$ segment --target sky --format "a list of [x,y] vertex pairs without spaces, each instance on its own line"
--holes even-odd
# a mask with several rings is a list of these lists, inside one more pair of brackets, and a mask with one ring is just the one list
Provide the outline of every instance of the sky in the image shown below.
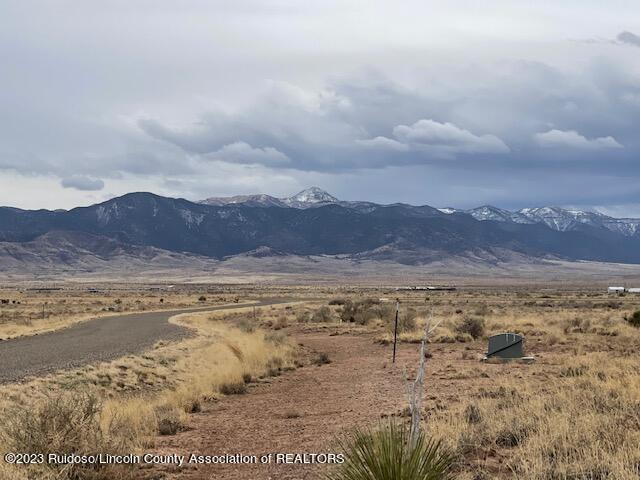
[[196,200],[217,196],[257,193],[287,196],[314,184],[342,199],[468,208],[488,204],[510,209],[548,205],[597,210],[614,216],[640,216],[640,9],[634,1],[514,1],[405,1],[181,0],[112,0],[108,2],[3,0],[0,11],[0,204],[24,208],[68,208],[95,203],[129,192],[142,191]]

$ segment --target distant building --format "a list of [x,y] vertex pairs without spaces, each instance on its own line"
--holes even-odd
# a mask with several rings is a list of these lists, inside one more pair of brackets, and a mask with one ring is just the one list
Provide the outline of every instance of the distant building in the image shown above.
[[629,293],[640,293],[640,288],[628,288],[626,291]]
[[610,286],[609,288],[608,286],[608,292],[609,294],[620,293],[624,293],[625,291],[625,287]]
[[455,291],[457,287],[451,286],[405,286],[401,287],[397,287],[395,291]]

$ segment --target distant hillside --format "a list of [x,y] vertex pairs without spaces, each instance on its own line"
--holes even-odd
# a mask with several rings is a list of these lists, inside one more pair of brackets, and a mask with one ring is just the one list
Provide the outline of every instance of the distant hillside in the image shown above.
[[[376,258],[410,264],[427,263],[452,256],[491,261],[496,258],[553,258],[628,263],[640,263],[640,236],[626,234],[580,222],[573,229],[557,230],[542,222],[482,221],[465,212],[446,213],[429,206],[413,206],[404,204],[378,205],[365,202],[343,202],[320,205],[327,197],[313,190],[310,195],[300,197],[294,202],[310,202],[317,205],[312,209],[287,206],[257,206],[244,202],[217,206],[143,193],[132,193],[95,205],[64,211],[28,211],[5,207],[0,209],[0,240],[15,248],[21,245],[34,255],[51,260],[51,252],[63,252],[81,248],[99,255],[101,251],[119,248],[123,255],[142,259],[148,252],[137,247],[149,247],[182,255],[181,260],[190,261],[196,256],[218,259],[236,255],[244,255],[253,258],[277,255],[340,255],[355,258]],[[69,244],[51,243],[51,232],[72,232],[86,234],[116,242],[99,246],[90,243],[89,237],[75,237]],[[0,266],[9,261],[6,256],[0,259]],[[60,262],[65,263],[64,254],[60,253]]]
[[201,257],[172,252],[153,247],[128,244],[107,237],[74,231],[52,231],[25,242],[0,242],[0,270],[26,273],[67,272],[148,271],[157,269],[161,270],[174,269],[214,269],[215,261]]

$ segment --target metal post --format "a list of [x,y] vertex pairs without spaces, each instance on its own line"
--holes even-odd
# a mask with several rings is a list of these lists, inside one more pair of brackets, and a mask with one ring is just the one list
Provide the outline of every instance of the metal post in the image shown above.
[[399,307],[399,299],[396,299],[396,311],[395,316],[394,333],[393,354],[393,358],[392,363],[395,363],[396,356],[397,334],[398,325]]

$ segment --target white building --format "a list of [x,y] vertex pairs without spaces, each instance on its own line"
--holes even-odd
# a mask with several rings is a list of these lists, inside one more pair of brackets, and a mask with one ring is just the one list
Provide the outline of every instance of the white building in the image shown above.
[[610,286],[609,288],[608,286],[608,292],[609,294],[616,293],[624,293],[625,291],[625,287]]
[[640,293],[640,288],[628,288],[626,291],[629,293]]

